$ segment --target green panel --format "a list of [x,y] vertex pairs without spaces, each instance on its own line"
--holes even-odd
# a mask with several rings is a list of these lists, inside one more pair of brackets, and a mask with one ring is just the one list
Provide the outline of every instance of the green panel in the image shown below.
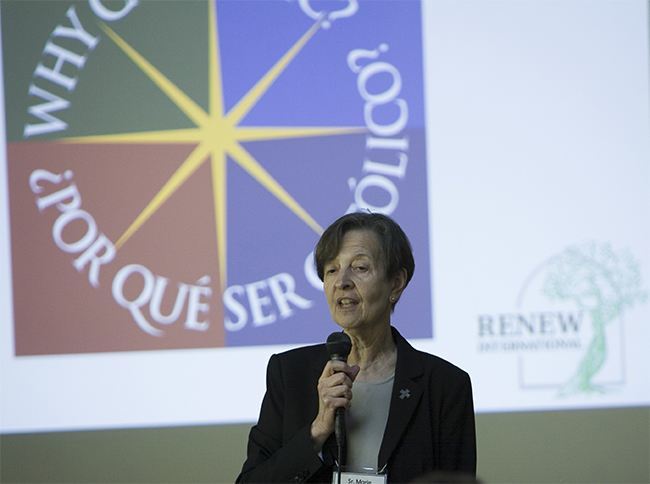
[[[87,2],[63,1],[26,1],[4,0],[0,4],[2,11],[3,45],[6,103],[7,136],[10,141],[23,140],[23,128],[28,121],[41,123],[27,113],[29,106],[44,103],[41,99],[27,95],[30,83],[70,102],[70,107],[52,114],[68,123],[69,127],[65,132],[36,136],[39,140],[64,136],[92,135],[191,127],[192,123],[180,110],[105,33],[103,26],[109,27],[192,100],[205,109],[208,97],[208,1],[188,1],[142,2],[122,19],[112,22],[104,22],[93,13]],[[65,12],[73,7],[85,31],[100,40],[92,51],[77,39],[52,38],[52,43],[86,58],[81,70],[66,62],[63,73],[78,80],[71,92],[45,79],[32,76],[39,63],[52,68],[54,57],[42,53],[56,25],[71,26]],[[136,104],[148,108],[134,110]],[[117,2],[112,8],[118,8],[124,2]]]
[[17,0],[2,0],[0,4],[2,19],[2,34],[5,98],[5,108],[7,139],[12,140],[21,139],[23,127],[26,117],[26,107],[31,102],[28,95],[28,87],[42,51],[53,28],[53,18],[65,19],[65,12],[70,2],[55,1],[47,2],[38,1],[28,2]]

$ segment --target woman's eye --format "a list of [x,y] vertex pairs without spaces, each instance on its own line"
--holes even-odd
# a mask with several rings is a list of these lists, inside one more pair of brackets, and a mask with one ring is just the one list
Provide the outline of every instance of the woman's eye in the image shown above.
[[357,266],[353,267],[353,269],[358,272],[365,272],[367,269],[367,267],[365,266]]

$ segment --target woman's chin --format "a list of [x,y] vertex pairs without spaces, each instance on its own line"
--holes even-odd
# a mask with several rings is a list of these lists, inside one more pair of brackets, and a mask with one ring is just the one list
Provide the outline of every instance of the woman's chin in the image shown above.
[[345,317],[341,317],[339,314],[335,319],[336,324],[344,330],[353,330],[360,326],[360,322],[357,318]]

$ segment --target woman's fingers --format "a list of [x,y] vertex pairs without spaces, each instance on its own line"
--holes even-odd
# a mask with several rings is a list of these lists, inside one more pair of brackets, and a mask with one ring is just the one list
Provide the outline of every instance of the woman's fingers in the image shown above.
[[352,399],[352,384],[354,379],[359,371],[358,366],[350,367],[345,362],[337,361],[329,361],[325,366],[318,382],[319,410],[311,428],[312,436],[317,447],[321,446],[325,439],[333,432],[334,426],[334,416],[337,408],[348,408]]
[[337,374],[341,373],[345,375],[350,379],[350,383],[355,379],[360,370],[359,365],[350,366],[346,363],[342,361],[330,360],[325,366],[321,375],[321,379],[327,377]]

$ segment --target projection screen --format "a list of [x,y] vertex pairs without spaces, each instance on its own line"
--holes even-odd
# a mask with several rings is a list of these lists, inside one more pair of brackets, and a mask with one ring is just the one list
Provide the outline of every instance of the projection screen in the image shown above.
[[416,274],[393,315],[393,324],[417,347],[450,360],[471,374],[478,413],[650,405],[649,307],[650,227],[648,12],[645,1],[318,1],[116,2],[62,0],[43,2],[2,1],[0,8],[2,35],[0,269],[1,432],[6,433],[76,429],[251,422],[257,418],[269,355],[300,345],[321,343],[334,329],[311,258],[322,229],[345,212],[369,210],[394,216],[410,237],[416,258]]

